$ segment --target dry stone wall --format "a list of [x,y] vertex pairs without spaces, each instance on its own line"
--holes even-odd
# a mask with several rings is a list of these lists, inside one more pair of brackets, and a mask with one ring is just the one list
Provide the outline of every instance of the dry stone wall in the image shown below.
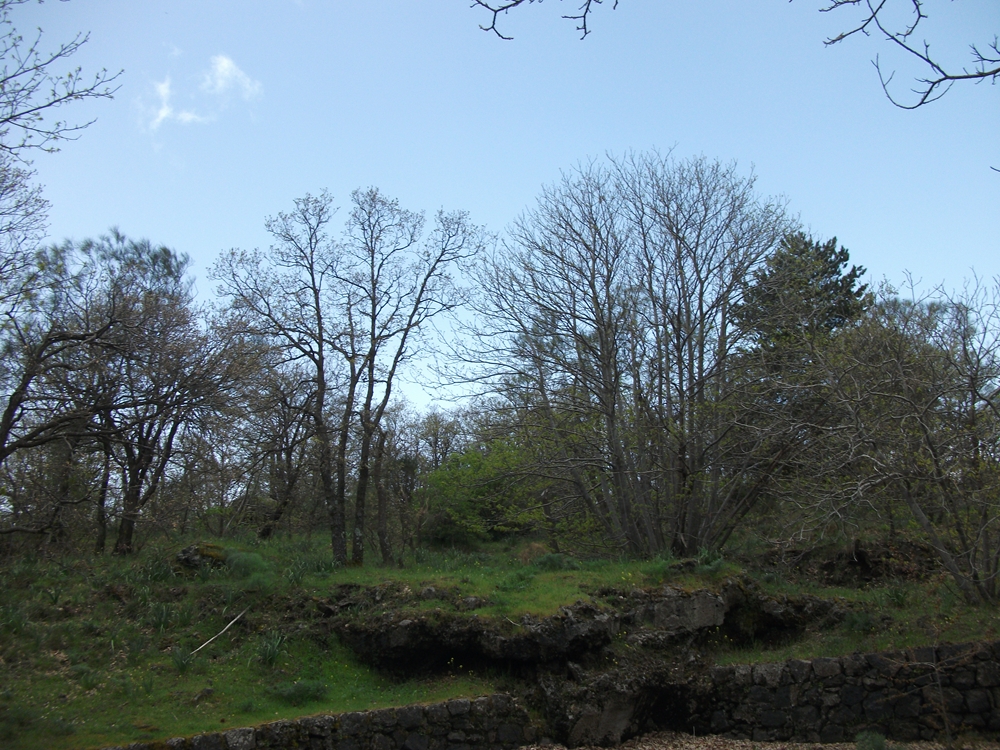
[[310,717],[267,724],[152,743],[133,743],[124,748],[108,748],[108,750],[509,750],[534,741],[535,733],[526,711],[509,696],[500,694],[472,699],[456,699],[442,703]]
[[[697,679],[656,685],[636,685],[634,691],[614,692],[588,706],[564,740],[573,745],[596,741],[610,745],[633,733],[665,728],[765,741],[786,740],[829,742],[852,740],[860,731],[871,730],[900,741],[940,739],[971,730],[987,737],[1000,737],[1000,646],[999,642],[917,648],[910,651],[790,661],[784,663],[714,667]],[[555,726],[535,727],[524,708],[506,694],[470,699],[457,699],[441,703],[312,717],[153,743],[133,743],[126,750],[457,750],[510,750],[537,740],[542,733],[561,737]]]
[[728,735],[760,741],[787,740],[832,742],[853,739],[859,731],[877,731],[890,738],[905,741],[936,738],[971,730],[990,736],[1000,735],[1000,642],[918,648],[902,652],[790,661],[786,663],[713,667],[709,673],[709,682],[690,703],[689,726],[707,733]]

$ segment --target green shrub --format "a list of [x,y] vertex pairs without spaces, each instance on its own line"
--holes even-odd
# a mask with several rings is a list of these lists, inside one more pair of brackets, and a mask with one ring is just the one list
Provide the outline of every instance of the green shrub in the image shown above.
[[533,561],[533,565],[540,570],[548,572],[571,570],[580,570],[580,564],[573,558],[560,553],[550,553],[539,557]]
[[231,551],[226,555],[225,563],[232,576],[239,578],[246,578],[252,575],[264,573],[267,569],[268,565],[258,553],[250,553],[235,551]]
[[316,680],[302,680],[291,683],[281,683],[273,687],[270,692],[274,697],[283,702],[296,707],[325,698],[328,692],[328,686],[320,681]]

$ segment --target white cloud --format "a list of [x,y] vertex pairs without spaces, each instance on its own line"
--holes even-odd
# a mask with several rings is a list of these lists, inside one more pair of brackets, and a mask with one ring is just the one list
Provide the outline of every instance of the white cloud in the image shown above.
[[232,59],[225,55],[216,55],[211,60],[211,68],[203,77],[202,90],[212,94],[221,95],[233,89],[237,90],[244,100],[250,100],[260,95],[261,91],[261,84],[248,76],[245,72],[240,69]]
[[234,93],[247,101],[257,98],[262,94],[262,86],[240,69],[232,59],[225,55],[217,55],[211,58],[209,69],[202,74],[202,81],[198,91],[191,92],[194,96],[193,101],[202,114],[192,109],[177,109],[173,102],[175,93],[170,76],[166,76],[162,81],[153,83],[153,103],[146,97],[138,103],[150,130],[156,131],[165,123],[172,121],[183,125],[216,121],[230,103],[230,93]]
[[161,82],[154,84],[154,89],[159,100],[159,104],[150,123],[150,128],[155,131],[164,121],[175,120],[184,124],[203,122],[207,119],[189,110],[175,110],[171,103],[172,89],[169,75]]

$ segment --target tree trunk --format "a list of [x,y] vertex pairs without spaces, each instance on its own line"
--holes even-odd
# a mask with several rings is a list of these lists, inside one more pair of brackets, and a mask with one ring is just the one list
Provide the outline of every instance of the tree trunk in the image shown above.
[[373,473],[373,482],[375,486],[377,495],[377,535],[383,566],[389,566],[392,561],[392,552],[388,532],[388,493],[384,484],[383,471],[387,437],[387,432],[380,428],[376,445]]
[[110,476],[111,462],[110,447],[106,445],[105,450],[101,484],[96,501],[95,521],[97,528],[94,551],[98,555],[103,555],[106,548],[107,533],[106,502],[110,484]]

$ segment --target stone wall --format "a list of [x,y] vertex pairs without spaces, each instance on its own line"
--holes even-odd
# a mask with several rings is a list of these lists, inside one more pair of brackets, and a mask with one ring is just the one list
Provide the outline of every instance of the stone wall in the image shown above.
[[[831,742],[853,740],[857,733],[870,729],[897,740],[939,739],[971,730],[988,737],[1000,737],[1000,642],[919,648],[901,652],[789,661],[785,663],[713,667],[696,680],[646,686],[608,696],[583,712],[565,740],[574,745],[586,742],[614,743],[630,734],[664,728],[766,741],[785,740]],[[128,750],[481,750],[509,750],[536,741],[541,730],[550,735],[556,727],[535,728],[524,708],[508,695],[495,695],[472,699],[455,699],[444,703],[312,717],[159,742],[130,744]],[[593,731],[578,733],[579,726]]]
[[853,739],[860,730],[877,731],[890,738],[905,741],[931,739],[970,730],[989,736],[1000,734],[1000,642],[918,648],[902,652],[790,661],[786,663],[713,667],[706,682],[687,699],[687,726],[669,721],[668,717],[650,717],[654,723],[670,727],[757,740],[794,740],[830,742]]
[[535,733],[526,711],[507,695],[495,695],[471,699],[456,699],[441,703],[330,715],[320,715],[295,720],[279,721],[259,726],[150,743],[134,743],[127,746],[127,750],[346,750],[509,750],[534,741]]

